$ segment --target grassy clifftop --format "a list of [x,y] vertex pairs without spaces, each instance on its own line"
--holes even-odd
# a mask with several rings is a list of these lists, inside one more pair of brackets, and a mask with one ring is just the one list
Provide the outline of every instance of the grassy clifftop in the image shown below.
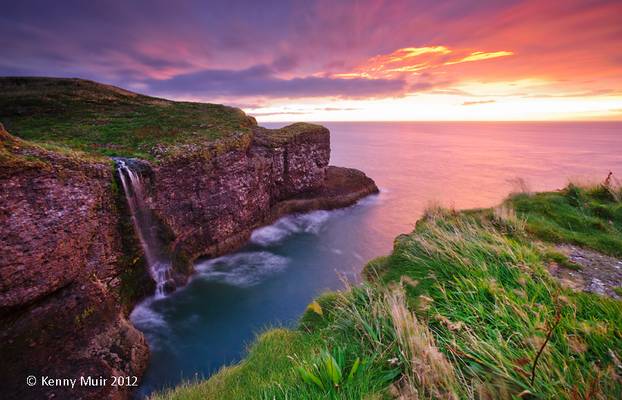
[[152,398],[157,399],[547,399],[622,399],[622,301],[609,297],[572,289],[552,275],[552,268],[567,268],[576,273],[581,268],[560,251],[561,243],[571,243],[618,257],[622,224],[622,189],[601,185],[594,188],[569,187],[559,192],[514,195],[497,208],[459,212],[441,209],[429,210],[412,233],[397,237],[392,254],[374,260],[366,267],[367,283],[342,292],[325,294],[311,304],[296,330],[272,329],[259,337],[242,363],[226,367],[206,381],[190,382]]
[[178,102],[141,95],[112,86],[79,79],[49,78],[12,78],[0,78],[0,121],[11,134],[39,144],[54,144],[85,152],[111,156],[126,156],[147,157],[150,150],[157,145],[165,146],[217,140],[235,135],[248,134],[256,124],[253,118],[247,116],[239,109],[217,104]]

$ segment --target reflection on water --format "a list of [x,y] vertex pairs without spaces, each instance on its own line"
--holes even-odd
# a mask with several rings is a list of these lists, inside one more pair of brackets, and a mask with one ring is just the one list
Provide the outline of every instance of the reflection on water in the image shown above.
[[349,209],[286,217],[271,226],[254,231],[249,244],[239,252],[212,260],[199,260],[196,265],[197,273],[186,287],[166,298],[147,301],[132,313],[132,320],[147,336],[152,352],[151,362],[139,394],[178,383],[181,379],[209,375],[224,364],[238,361],[256,333],[267,326],[294,324],[311,299],[323,291],[341,288],[340,275],[355,281],[365,260],[390,252],[393,239],[397,234],[410,231],[425,208],[432,203],[458,208],[486,207],[499,203],[511,190],[516,190],[517,178],[521,178],[531,190],[548,190],[563,187],[569,179],[602,180],[610,170],[620,178],[622,171],[622,123],[326,123],[332,133],[331,164],[359,168],[377,181],[382,193],[364,199]]

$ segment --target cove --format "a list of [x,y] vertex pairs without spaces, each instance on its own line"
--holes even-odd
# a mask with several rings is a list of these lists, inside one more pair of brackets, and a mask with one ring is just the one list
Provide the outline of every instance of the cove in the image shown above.
[[381,191],[379,195],[371,196],[348,208],[287,217],[254,232],[250,243],[237,252],[210,260],[197,260],[195,267],[197,271],[187,286],[161,299],[149,299],[133,311],[132,322],[146,334],[151,350],[150,364],[137,395],[141,397],[153,391],[172,386],[184,379],[208,376],[222,366],[239,360],[256,333],[269,326],[280,325],[293,326],[310,301],[323,291],[342,288],[342,278],[356,281],[363,264],[371,258],[388,253],[395,235],[412,230],[413,224],[427,206],[437,204],[458,208],[486,207],[496,204],[519,185],[519,178],[533,191],[560,189],[571,179],[604,179],[609,171],[622,176],[622,148],[621,123],[324,123],[331,131],[333,164],[359,168],[376,181]]

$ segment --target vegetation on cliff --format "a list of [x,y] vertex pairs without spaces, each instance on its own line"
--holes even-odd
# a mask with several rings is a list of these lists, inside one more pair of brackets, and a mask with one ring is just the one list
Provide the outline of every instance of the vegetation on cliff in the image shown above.
[[606,185],[586,189],[572,185],[558,192],[514,195],[497,208],[459,212],[443,209],[432,209],[418,222],[414,231],[396,238],[393,253],[370,262],[366,268],[367,283],[342,292],[325,294],[310,304],[297,329],[275,329],[264,332],[250,348],[247,358],[238,364],[224,368],[207,380],[188,383],[152,397],[158,399],[377,399],[385,398],[419,399],[468,399],[517,398],[602,399],[622,397],[622,302],[613,298],[574,290],[563,285],[548,272],[552,265],[578,267],[555,249],[556,243],[569,242],[619,256],[622,190]]
[[116,87],[82,79],[19,77],[0,78],[0,121],[11,134],[52,151],[72,153],[76,156],[108,156],[135,157],[144,159],[163,158],[172,159],[189,154],[200,155],[208,160],[233,149],[246,150],[256,136],[261,144],[273,147],[281,146],[300,136],[328,135],[326,128],[315,124],[298,123],[279,129],[269,129],[258,127],[253,117],[249,117],[240,109],[217,104],[174,101],[142,95]]
[[258,127],[255,131],[258,136],[267,138],[266,143],[275,146],[286,144],[295,138],[305,134],[310,135],[315,135],[328,134],[328,130],[320,125],[300,122],[276,129],[269,129]]
[[0,78],[0,120],[9,132],[19,137],[39,143],[60,145],[76,150],[110,156],[121,156],[149,158],[149,152],[157,145],[165,146],[204,141],[212,141],[235,134],[248,133],[256,124],[253,118],[247,116],[239,109],[218,104],[178,102],[141,95],[112,86],[80,79],[46,78]]
[[[4,174],[8,175],[13,174],[21,170],[61,170],[65,167],[78,165],[83,166],[90,165],[90,167],[105,166],[112,166],[111,160],[105,157],[96,154],[88,153],[52,144],[37,144],[14,136],[7,132],[0,122],[0,176]],[[88,167],[85,170],[93,169]]]
[[622,205],[620,193],[610,189],[609,185],[600,185],[584,190],[571,184],[564,192],[541,193],[530,196],[524,194],[516,196],[512,199],[513,206],[521,216],[524,216],[528,231],[545,241],[570,243],[591,248],[611,256],[622,257]]

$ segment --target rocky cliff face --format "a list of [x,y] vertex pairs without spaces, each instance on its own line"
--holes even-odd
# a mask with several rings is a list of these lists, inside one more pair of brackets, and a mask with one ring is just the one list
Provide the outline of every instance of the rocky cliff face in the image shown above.
[[2,359],[0,374],[3,399],[46,398],[54,395],[58,398],[126,398],[128,389],[107,387],[96,391],[86,388],[71,389],[32,387],[26,386],[26,376],[75,377],[83,376],[140,375],[148,360],[148,349],[143,337],[128,321],[120,299],[121,277],[127,264],[120,261],[124,258],[110,162],[87,162],[41,149],[7,135],[0,125],[0,352]]
[[[282,129],[270,130],[258,127],[254,130],[252,138],[246,145],[220,154],[208,153],[189,150],[173,160],[163,161],[152,166],[150,205],[172,231],[174,238],[171,248],[174,259],[193,259],[200,255],[216,256],[232,250],[246,242],[254,228],[267,224],[286,213],[347,206],[366,195],[377,192],[374,182],[358,171],[328,166],[330,155],[329,131],[322,126],[307,124],[295,124]],[[179,262],[177,270],[184,269]]]
[[[24,381],[27,375],[60,377],[140,375],[146,366],[148,351],[143,337],[126,319],[129,304],[152,286],[140,261],[140,252],[114,178],[112,163],[101,159],[92,160],[47,151],[12,137],[2,129],[0,133],[0,302],[2,366],[0,372],[3,389],[20,399],[54,395],[58,398],[127,398],[130,392],[123,388],[88,389],[28,388]],[[234,249],[245,242],[254,228],[269,223],[286,213],[347,206],[364,196],[377,191],[374,182],[359,171],[328,166],[330,154],[329,131],[319,125],[296,124],[280,130],[257,128],[223,147],[220,142],[185,147],[171,155],[154,148],[158,161],[144,164],[141,174],[147,183],[147,203],[160,221],[163,234],[169,242],[178,285],[182,283],[191,271],[190,262],[199,255],[215,256]]]

